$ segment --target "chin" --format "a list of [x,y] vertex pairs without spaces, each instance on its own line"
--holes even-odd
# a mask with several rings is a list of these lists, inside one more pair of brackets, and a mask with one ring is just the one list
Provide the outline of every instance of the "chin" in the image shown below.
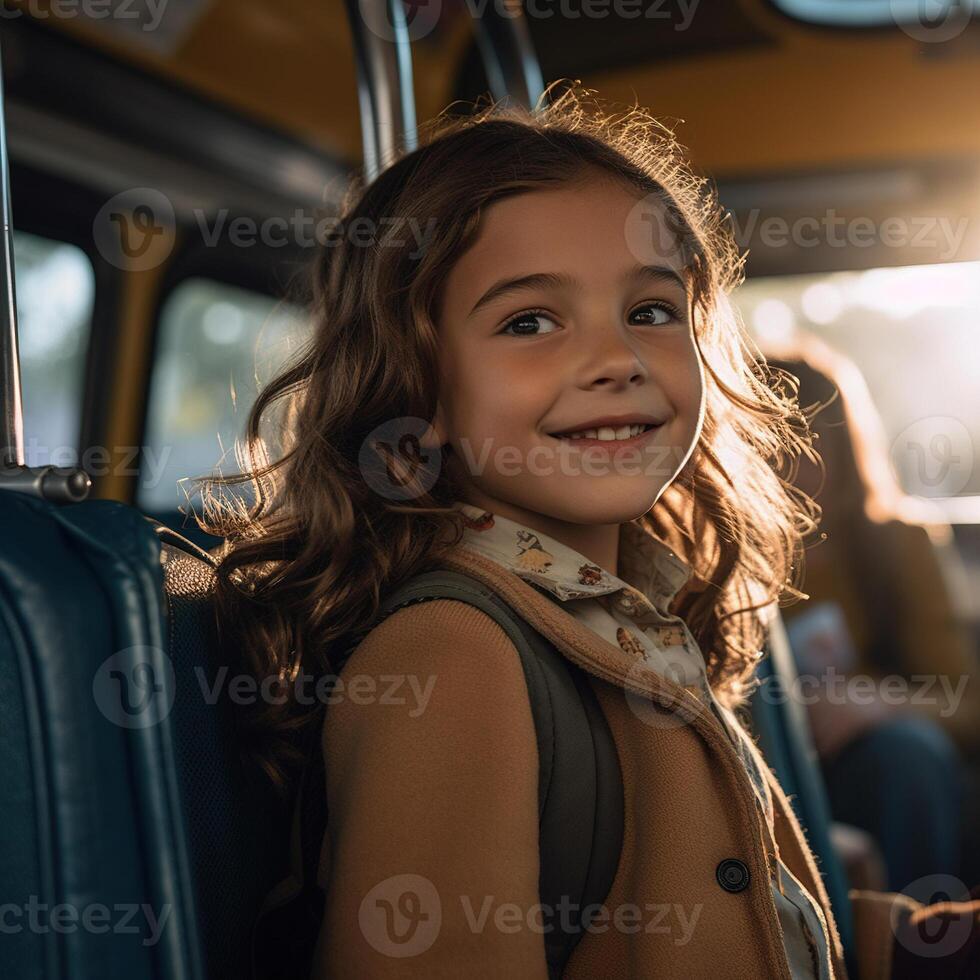
[[664,481],[652,486],[648,483],[642,485],[613,487],[596,480],[594,488],[585,486],[580,482],[577,486],[573,480],[561,497],[561,501],[555,500],[552,516],[570,523],[598,525],[619,524],[633,520],[647,513],[660,497],[668,484]]

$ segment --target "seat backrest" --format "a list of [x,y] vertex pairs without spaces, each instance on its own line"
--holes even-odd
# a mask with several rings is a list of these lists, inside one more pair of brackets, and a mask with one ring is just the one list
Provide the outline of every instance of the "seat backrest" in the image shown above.
[[0,839],[0,872],[8,925],[21,926],[0,943],[0,975],[51,980],[64,977],[202,980],[194,900],[172,748],[169,679],[159,544],[151,526],[131,509],[105,500],[60,508],[25,494],[0,492],[0,764],[0,809],[7,825]]
[[6,829],[0,837],[0,873],[5,933],[0,948],[0,976],[81,980],[125,977],[129,980],[187,980],[244,975],[237,965],[247,961],[247,934],[260,897],[270,885],[264,870],[279,860],[270,844],[276,815],[237,762],[231,705],[206,697],[217,675],[207,596],[213,571],[207,559],[169,539],[162,543],[151,523],[125,504],[98,500],[60,508],[21,493],[0,492],[0,779],[0,806]]
[[184,806],[190,862],[195,877],[199,928],[208,977],[248,977],[251,966],[250,949],[251,930],[261,902],[281,873],[287,855],[289,819],[285,804],[241,761],[237,748],[234,705],[227,695],[236,673],[234,666],[220,662],[211,597],[216,561],[210,554],[165,526],[158,524],[167,608],[169,649],[175,674],[176,692],[171,718],[175,760]]

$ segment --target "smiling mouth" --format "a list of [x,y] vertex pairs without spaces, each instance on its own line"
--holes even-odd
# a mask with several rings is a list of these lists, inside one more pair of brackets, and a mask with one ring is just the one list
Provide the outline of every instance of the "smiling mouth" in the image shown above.
[[614,445],[637,442],[650,432],[661,427],[653,424],[633,424],[616,427],[600,427],[596,429],[588,429],[571,433],[554,433],[553,437],[565,441],[578,444]]

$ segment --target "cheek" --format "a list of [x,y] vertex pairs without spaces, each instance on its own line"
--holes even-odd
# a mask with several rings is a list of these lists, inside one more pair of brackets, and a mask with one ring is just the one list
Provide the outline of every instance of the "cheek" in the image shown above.
[[664,387],[677,413],[690,419],[699,415],[704,397],[705,386],[701,360],[693,344],[679,355],[668,375],[663,380]]
[[547,396],[541,372],[528,367],[526,360],[514,363],[499,358],[492,360],[483,353],[473,355],[457,363],[452,375],[451,387],[454,393],[454,416],[461,434],[506,436],[516,438],[530,426],[534,426],[543,413]]
[[489,373],[471,369],[468,365],[459,370],[449,372],[443,382],[444,401],[451,441],[467,440],[471,445],[482,445],[487,439],[506,431],[511,403],[510,398],[502,396],[502,386],[495,383]]
[[673,431],[676,442],[674,450],[679,460],[687,456],[700,437],[704,409],[705,389],[700,360],[692,349],[692,353],[677,360],[668,374],[663,376],[662,385],[676,415]]
[[459,422],[460,434],[465,434],[475,439],[511,442],[519,439],[526,426],[534,422],[533,412],[526,400],[522,398],[523,392],[491,375],[484,375],[480,377],[473,377],[463,399],[458,404],[457,418]]

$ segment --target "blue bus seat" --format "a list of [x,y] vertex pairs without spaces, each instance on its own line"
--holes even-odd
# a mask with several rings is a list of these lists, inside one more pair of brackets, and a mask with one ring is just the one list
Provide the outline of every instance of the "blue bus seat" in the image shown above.
[[0,946],[0,976],[52,980],[144,980],[188,980],[247,976],[248,936],[259,901],[276,880],[279,809],[249,779],[237,761],[230,704],[203,696],[217,677],[208,594],[212,569],[207,558],[171,534],[158,535],[153,524],[132,508],[102,499],[60,508],[25,494],[3,491],[0,495],[0,757],[0,809],[7,821],[0,848],[6,935]]
[[211,595],[216,559],[205,550],[164,525],[154,521],[156,535],[160,541],[169,627],[169,648],[175,672],[176,694],[172,726],[176,761],[184,802],[191,862],[195,877],[197,906],[207,976],[244,978],[250,974],[252,927],[261,902],[278,879],[287,856],[290,810],[287,801],[277,797],[255,767],[246,767],[239,755],[233,703],[220,695],[233,680],[231,665],[220,662]]

